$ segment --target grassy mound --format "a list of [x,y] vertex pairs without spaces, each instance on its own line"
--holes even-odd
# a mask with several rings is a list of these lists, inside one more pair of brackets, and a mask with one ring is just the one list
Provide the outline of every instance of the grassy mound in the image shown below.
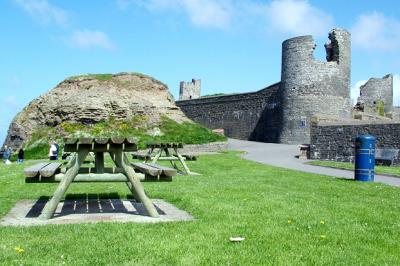
[[186,122],[181,124],[163,116],[159,124],[151,126],[146,126],[148,118],[143,115],[138,115],[129,120],[119,121],[112,117],[107,120],[95,124],[87,125],[75,123],[63,123],[55,127],[44,127],[34,133],[29,141],[24,145],[26,159],[38,159],[47,157],[49,148],[49,142],[52,140],[57,140],[62,149],[64,137],[109,137],[113,136],[130,137],[136,137],[139,141],[139,149],[145,148],[146,142],[154,141],[163,142],[181,142],[185,144],[201,144],[219,141],[225,141],[226,137],[215,134],[210,130],[198,124]]

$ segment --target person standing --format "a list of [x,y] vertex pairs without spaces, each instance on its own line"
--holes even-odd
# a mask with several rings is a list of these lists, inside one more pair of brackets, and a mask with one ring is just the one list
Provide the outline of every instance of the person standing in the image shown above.
[[12,151],[10,147],[7,146],[9,145],[5,145],[4,147],[3,160],[4,163],[9,164],[11,163],[9,159],[10,159]]
[[18,157],[17,162],[19,163],[23,163],[24,159],[24,152],[23,148],[20,148],[18,153]]
[[57,160],[57,148],[55,144],[55,141],[52,141],[50,144],[49,155],[49,159],[52,160]]
[[59,145],[56,140],[55,142],[54,140],[54,144],[56,148],[56,160],[58,160],[59,149]]

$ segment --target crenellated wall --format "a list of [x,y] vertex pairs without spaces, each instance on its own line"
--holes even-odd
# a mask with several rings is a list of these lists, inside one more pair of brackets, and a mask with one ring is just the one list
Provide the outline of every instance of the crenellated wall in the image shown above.
[[196,99],[200,97],[201,93],[201,80],[199,79],[192,79],[192,81],[190,82],[181,81],[180,83],[179,100],[185,100]]

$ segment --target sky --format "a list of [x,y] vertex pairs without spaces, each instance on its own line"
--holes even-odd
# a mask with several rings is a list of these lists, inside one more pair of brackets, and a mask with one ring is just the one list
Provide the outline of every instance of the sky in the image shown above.
[[0,91],[1,95],[0,140],[5,138],[10,123],[15,115],[32,100],[48,91],[69,76],[90,73],[140,72],[152,76],[168,85],[172,94],[178,99],[179,81],[189,81],[193,78],[202,79],[202,94],[247,92],[259,90],[280,80],[281,62],[281,44],[286,39],[302,35],[313,35],[317,47],[314,55],[317,59],[325,60],[324,44],[330,30],[337,27],[347,29],[352,35],[351,96],[356,99],[359,87],[372,77],[382,77],[390,72],[394,75],[395,105],[400,106],[400,1],[394,0],[377,1],[367,0],[344,1],[280,0],[100,0],[93,1],[68,0],[0,0]]

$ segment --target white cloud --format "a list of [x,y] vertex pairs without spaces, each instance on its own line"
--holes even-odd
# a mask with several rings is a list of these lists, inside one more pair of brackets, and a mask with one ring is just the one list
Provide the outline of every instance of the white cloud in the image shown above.
[[375,11],[371,13],[359,16],[357,21],[351,30],[352,34],[353,43],[358,46],[362,48],[369,49],[377,49],[392,50],[400,48],[400,21],[393,18],[389,18]]
[[393,99],[394,106],[400,106],[400,75],[396,74],[393,77],[393,93],[394,101]]
[[[143,0],[139,1],[135,1],[136,4],[141,5],[152,11],[174,10],[177,11],[183,10],[195,26],[209,28],[227,29],[231,26],[231,22],[234,10],[233,5],[231,0]],[[122,4],[126,6],[128,4],[127,0],[123,0]]]
[[33,17],[38,20],[42,23],[47,24],[54,22],[59,25],[63,26],[67,24],[67,12],[61,8],[58,7],[51,4],[46,0],[14,0],[16,4],[17,4],[21,7]]
[[351,92],[350,96],[353,102],[353,105],[357,103],[357,99],[360,95],[360,87],[364,85],[367,81],[368,80],[359,80],[361,81],[357,81],[355,85],[352,87],[351,88]]
[[68,41],[71,46],[79,48],[87,48],[98,47],[106,49],[112,49],[115,47],[114,45],[109,38],[106,33],[100,31],[94,30],[94,31],[86,29],[82,29],[84,30],[76,30],[72,35]]
[[275,31],[293,34],[296,35],[304,35],[325,36],[333,26],[333,20],[332,16],[324,12],[324,11],[313,6],[306,0],[275,0],[266,6],[266,17],[270,27]]
[[331,15],[312,5],[306,0],[274,0],[268,4],[259,1],[237,0],[115,0],[118,7],[122,9],[126,9],[130,5],[140,6],[154,12],[169,11],[182,12],[186,14],[195,26],[202,27],[224,29],[232,28],[234,21],[238,26],[257,18],[258,24],[267,21],[268,27],[275,31],[297,35],[309,34],[317,36],[326,36],[333,26],[333,19]]
[[183,2],[186,9],[193,24],[197,26],[206,27],[227,28],[230,26],[232,13],[233,12],[229,2],[209,0],[185,0]]

